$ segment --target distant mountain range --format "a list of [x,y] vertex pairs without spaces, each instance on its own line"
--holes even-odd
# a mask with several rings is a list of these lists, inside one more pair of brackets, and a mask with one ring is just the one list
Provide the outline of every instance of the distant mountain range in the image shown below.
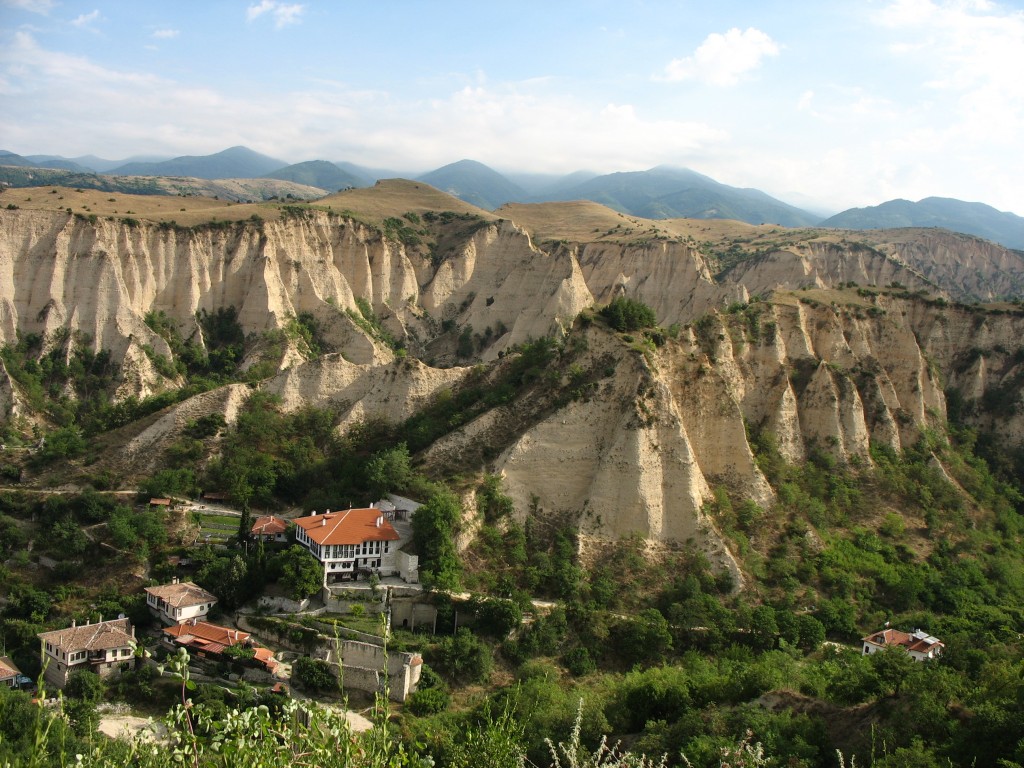
[[[363,167],[349,162],[313,160],[291,165],[240,146],[205,156],[185,156],[168,159],[139,157],[124,161],[107,160],[90,155],[70,159],[52,155],[23,156],[0,150],[0,165],[24,168],[62,169],[79,174],[99,173],[120,176],[162,177],[171,176],[209,180],[262,178],[295,183],[330,193],[350,187],[366,187],[383,178],[404,177],[421,181],[479,207],[492,211],[505,204],[589,199],[623,213],[646,218],[733,219],[755,224],[769,223],[792,227],[819,226],[846,229],[879,229],[905,227],[939,227],[988,239],[1012,248],[1024,249],[1024,218],[978,203],[932,197],[916,202],[893,200],[877,206],[851,209],[822,220],[821,216],[784,202],[755,189],[732,187],[688,169],[660,166],[644,171],[597,175],[583,170],[566,176],[534,174],[502,174],[474,160],[462,160],[419,175]],[[57,182],[52,174],[29,174],[0,171],[0,180],[17,186]]]
[[321,188],[333,192],[352,187],[362,187],[369,186],[370,182],[366,177],[344,170],[334,163],[321,160],[314,160],[287,166],[269,173],[264,174],[263,177],[291,181]]
[[691,170],[662,166],[640,172],[615,173],[592,178],[574,186],[563,186],[536,198],[535,202],[574,199],[591,200],[621,212],[652,219],[681,218],[710,219],[734,219],[756,224],[769,223],[795,227],[815,225],[820,217],[785,203],[757,190],[731,187]]
[[1024,218],[1008,212],[1002,212],[983,203],[966,202],[951,198],[929,197],[916,202],[900,199],[889,201],[876,206],[850,209],[820,222],[819,226],[861,230],[868,229],[884,229],[906,227],[939,227],[984,238],[1014,249],[1024,249]]
[[154,176],[179,176],[206,179],[249,178],[261,177],[286,167],[287,163],[255,152],[245,147],[237,146],[212,155],[202,156],[183,156],[160,162],[133,162],[110,169],[108,173],[115,175]]
[[5,150],[0,150],[0,165],[68,170],[78,172],[90,172],[92,169],[65,158],[50,156],[34,156],[24,157]]

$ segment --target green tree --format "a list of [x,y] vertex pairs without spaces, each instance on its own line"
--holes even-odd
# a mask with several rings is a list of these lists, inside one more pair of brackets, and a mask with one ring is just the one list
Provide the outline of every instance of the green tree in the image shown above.
[[775,644],[780,631],[776,620],[775,611],[770,605],[760,605],[755,608],[751,614],[750,631],[751,640],[756,647],[762,649],[771,649]]
[[420,574],[424,584],[437,589],[448,590],[459,589],[461,567],[455,543],[455,538],[462,511],[459,501],[450,491],[440,491],[431,496],[426,503],[416,510],[412,520],[414,544],[420,559]]
[[81,670],[71,674],[63,690],[66,696],[97,704],[103,698],[106,688],[105,682],[99,675],[87,670]]
[[442,639],[438,645],[435,666],[457,680],[465,682],[479,682],[485,679],[490,673],[493,661],[490,648],[468,629],[461,626],[454,635]]
[[801,648],[808,651],[813,651],[818,649],[825,640],[825,629],[821,622],[813,616],[809,614],[801,614],[796,617],[796,621],[798,637],[798,642]]
[[318,592],[323,585],[324,573],[322,564],[318,561],[301,545],[293,545],[276,557],[273,568],[280,573],[278,581],[291,599],[302,600]]
[[192,497],[196,496],[198,490],[195,472],[187,468],[179,468],[175,469],[163,469],[141,483],[139,487],[139,496],[143,499],[177,496]]
[[89,547],[89,541],[81,527],[69,515],[55,523],[51,530],[51,537],[50,542],[56,550],[63,554],[73,556],[80,555]]
[[515,629],[519,627],[522,621],[522,611],[518,604],[511,600],[499,598],[491,598],[483,599],[475,595],[470,604],[470,608],[476,616],[476,627],[483,634],[497,638],[504,638]]
[[76,458],[85,453],[87,444],[81,430],[75,426],[60,427],[46,435],[43,445],[38,454],[40,460],[48,462],[60,459]]
[[220,601],[220,606],[226,610],[231,610],[241,605],[253,596],[255,586],[250,577],[247,563],[239,553],[228,556],[213,556],[197,570],[195,578],[196,583],[217,595]]
[[442,712],[448,708],[450,698],[447,692],[440,688],[427,688],[413,692],[406,701],[406,709],[419,717],[428,716]]
[[650,608],[642,611],[635,617],[620,620],[613,629],[616,649],[621,657],[632,663],[661,660],[672,647],[672,637],[667,620],[657,609]]
[[393,448],[381,451],[373,455],[367,463],[365,471],[366,481],[375,500],[384,498],[388,493],[406,488],[413,476],[410,457],[407,445],[403,442]]
[[917,662],[902,648],[888,647],[882,651],[872,654],[868,657],[872,668],[877,676],[881,689],[885,692],[899,694],[905,680],[911,675]]
[[242,508],[237,535],[238,544],[244,544],[249,541],[252,530],[252,516],[248,504],[244,504]]
[[623,297],[618,297],[600,310],[600,314],[605,318],[611,327],[620,332],[634,331],[655,326],[657,321],[654,311],[647,305],[640,301]]
[[293,666],[293,678],[303,687],[313,691],[327,691],[337,687],[337,677],[329,664],[325,661],[304,656],[297,659]]

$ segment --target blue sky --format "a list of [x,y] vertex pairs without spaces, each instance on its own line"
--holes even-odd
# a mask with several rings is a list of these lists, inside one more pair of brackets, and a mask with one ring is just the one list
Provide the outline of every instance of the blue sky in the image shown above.
[[693,168],[730,185],[755,187],[796,204],[832,210],[935,195],[985,202],[1024,216],[1024,11],[1020,4],[984,0],[742,1],[522,0],[518,3],[286,0],[147,2],[138,1],[0,0],[0,147],[20,154],[98,155],[112,160],[139,154],[207,154],[240,144],[291,163],[312,159],[344,160],[413,174],[469,157],[501,170],[554,173],[640,170],[663,164]]

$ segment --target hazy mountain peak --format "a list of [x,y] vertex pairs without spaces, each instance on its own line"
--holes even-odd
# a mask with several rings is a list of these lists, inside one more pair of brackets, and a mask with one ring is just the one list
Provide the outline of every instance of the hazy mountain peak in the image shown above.
[[133,162],[111,169],[109,173],[125,175],[188,176],[205,179],[242,178],[257,178],[287,166],[287,163],[256,152],[244,146],[234,146],[214,154],[202,156],[182,156],[160,162]]
[[492,210],[507,202],[526,199],[526,194],[520,187],[486,165],[475,160],[463,159],[417,177],[417,179],[479,207]]
[[896,199],[884,202],[876,206],[849,209],[821,222],[821,226],[860,230],[911,227],[938,227],[987,239],[1011,248],[1024,249],[1024,218],[1008,212],[1001,212],[985,203],[967,202],[952,198],[927,197],[915,202],[903,199]]

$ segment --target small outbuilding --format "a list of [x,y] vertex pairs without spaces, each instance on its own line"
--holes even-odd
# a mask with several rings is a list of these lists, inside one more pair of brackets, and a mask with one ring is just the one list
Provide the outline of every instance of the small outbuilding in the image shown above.
[[889,647],[899,647],[908,652],[911,657],[917,661],[924,661],[935,658],[941,655],[944,645],[938,638],[929,635],[918,628],[912,634],[895,629],[887,628],[862,638],[864,656],[884,650]]

